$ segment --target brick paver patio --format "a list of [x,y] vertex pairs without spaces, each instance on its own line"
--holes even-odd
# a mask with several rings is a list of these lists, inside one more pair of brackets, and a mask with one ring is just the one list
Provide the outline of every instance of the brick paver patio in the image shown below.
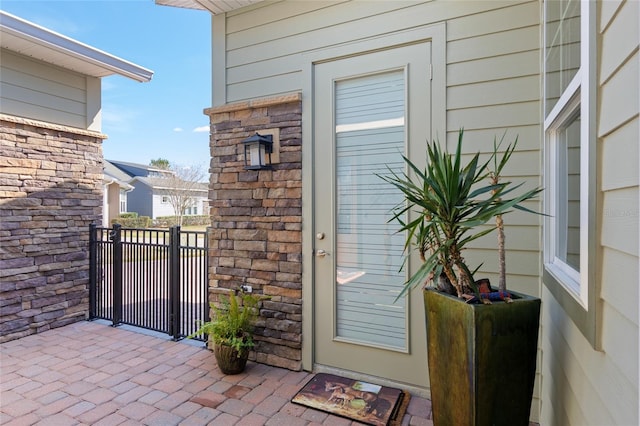
[[[218,370],[212,353],[196,342],[177,342],[122,327],[114,328],[99,322],[81,322],[0,344],[0,425],[138,425],[350,425],[359,423],[291,403],[290,399],[312,376],[306,372],[296,372],[249,362],[246,371],[240,375],[226,376]],[[413,395],[403,420],[403,425],[432,425],[429,400]]]

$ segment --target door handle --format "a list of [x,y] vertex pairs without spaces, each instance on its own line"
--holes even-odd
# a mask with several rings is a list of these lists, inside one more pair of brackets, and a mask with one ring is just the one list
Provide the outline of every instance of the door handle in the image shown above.
[[320,249],[316,251],[316,256],[322,258],[330,254],[324,250]]

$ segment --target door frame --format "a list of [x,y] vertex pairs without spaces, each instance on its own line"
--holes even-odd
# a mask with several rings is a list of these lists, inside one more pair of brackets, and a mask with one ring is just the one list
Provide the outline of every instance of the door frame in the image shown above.
[[314,218],[314,193],[313,168],[315,161],[313,153],[314,149],[314,132],[313,111],[315,100],[313,92],[314,78],[314,65],[352,56],[423,42],[431,42],[432,62],[431,76],[432,114],[430,140],[439,138],[446,139],[446,24],[442,22],[388,35],[373,37],[354,43],[313,51],[303,55],[302,82],[302,200],[303,229],[302,234],[302,298],[304,302],[302,308],[302,365],[304,370],[313,371],[315,361],[314,337],[314,281],[315,271],[313,251],[315,227]]

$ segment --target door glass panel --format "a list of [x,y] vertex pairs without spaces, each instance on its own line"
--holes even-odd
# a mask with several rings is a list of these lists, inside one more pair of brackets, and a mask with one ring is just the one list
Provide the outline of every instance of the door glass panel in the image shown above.
[[337,224],[336,237],[336,338],[352,342],[399,350],[407,350],[407,331],[406,304],[404,298],[395,301],[406,278],[404,273],[399,272],[403,259],[404,234],[397,233],[397,222],[388,222],[391,210],[402,201],[402,195],[375,174],[388,174],[390,168],[399,174],[403,171],[404,163],[402,158],[405,148],[405,76],[404,69],[380,74],[340,81],[335,86]]

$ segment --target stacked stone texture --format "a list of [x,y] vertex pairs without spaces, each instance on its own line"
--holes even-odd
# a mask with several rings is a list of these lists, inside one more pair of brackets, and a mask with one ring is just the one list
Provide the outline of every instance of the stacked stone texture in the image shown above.
[[88,294],[89,272],[88,252],[89,224],[100,221],[102,204],[102,136],[94,132],[73,133],[68,129],[50,128],[13,121],[0,120],[0,343],[85,319],[88,315]]
[[[298,94],[214,108],[208,111],[211,121],[211,181],[210,190],[212,225],[210,236],[210,301],[217,303],[221,294],[227,294],[243,285],[251,285],[254,292],[269,297],[262,302],[255,338],[257,344],[251,356],[256,362],[301,371],[302,315],[302,247],[301,102]],[[261,130],[278,128],[280,133],[279,162],[270,170],[244,170],[243,140]]]

